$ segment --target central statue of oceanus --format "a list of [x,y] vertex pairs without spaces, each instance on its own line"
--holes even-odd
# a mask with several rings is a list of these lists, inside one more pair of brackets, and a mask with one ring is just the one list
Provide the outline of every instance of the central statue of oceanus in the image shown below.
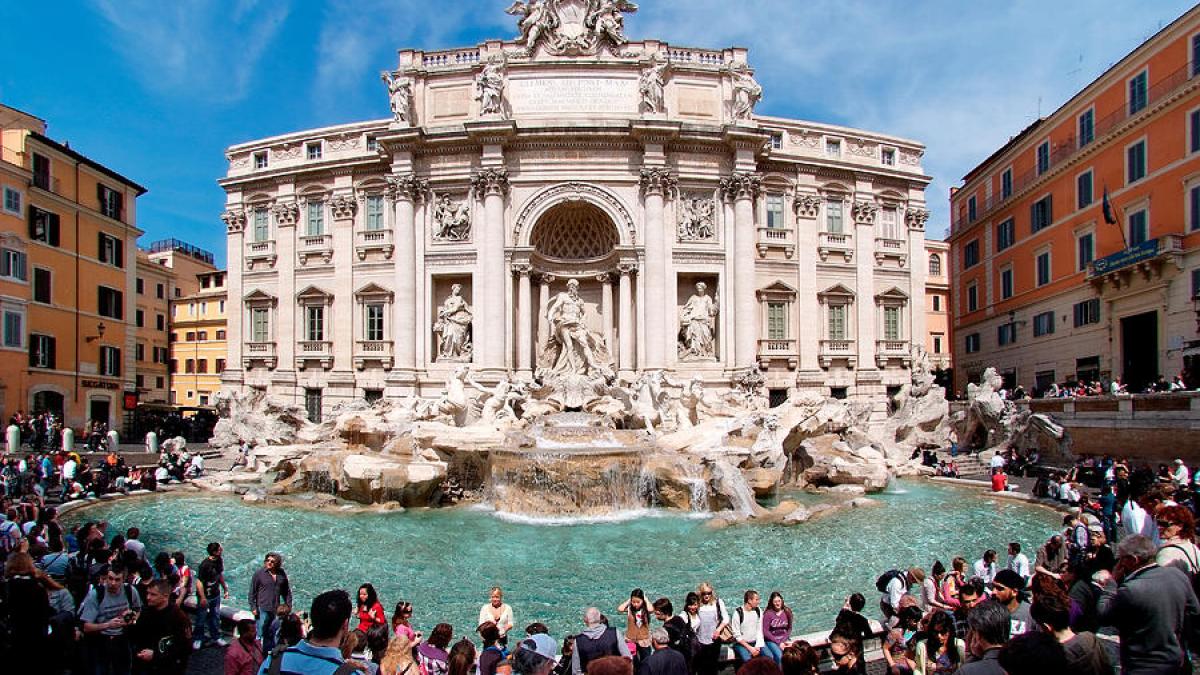
[[585,303],[578,293],[579,281],[572,279],[567,282],[567,290],[559,293],[548,304],[546,314],[549,336],[539,358],[539,379],[554,389],[562,404],[569,408],[579,408],[595,397],[596,387],[604,385],[613,378],[612,361],[606,342],[600,334],[589,329],[586,324]]

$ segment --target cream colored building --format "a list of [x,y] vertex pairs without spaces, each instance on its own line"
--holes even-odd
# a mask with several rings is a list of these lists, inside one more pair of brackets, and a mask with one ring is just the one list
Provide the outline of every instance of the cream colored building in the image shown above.
[[675,381],[697,376],[719,389],[752,371],[760,372],[775,403],[796,387],[872,401],[882,415],[886,393],[908,382],[913,344],[926,341],[925,176],[920,143],[876,132],[753,114],[762,91],[753,79],[746,50],[693,48],[625,39],[618,10],[610,8],[591,24],[583,21],[584,0],[563,0],[548,9],[558,21],[525,23],[519,39],[433,52],[405,49],[380,92],[380,106],[390,102],[392,117],[282,135],[231,146],[222,186],[227,193],[229,350],[223,381],[229,389],[260,388],[308,407],[312,416],[350,399],[439,393],[455,368],[467,362],[480,381],[495,381],[506,373],[529,379],[553,367],[545,352],[558,302],[576,281],[596,353],[610,359],[612,376],[628,380],[645,370],[664,369]]
[[215,395],[221,388],[221,374],[225,369],[228,349],[226,339],[226,314],[227,308],[226,271],[219,270],[199,273],[195,278],[197,290],[172,301],[171,380],[171,403],[183,406],[208,406],[213,404]]

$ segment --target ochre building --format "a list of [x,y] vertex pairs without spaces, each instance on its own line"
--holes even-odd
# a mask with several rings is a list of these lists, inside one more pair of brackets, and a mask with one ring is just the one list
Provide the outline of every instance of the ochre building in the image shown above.
[[171,403],[188,407],[212,406],[221,387],[221,375],[225,369],[227,356],[226,325],[227,300],[225,271],[211,269],[194,275],[194,289],[172,301],[171,369],[173,373],[171,384]]

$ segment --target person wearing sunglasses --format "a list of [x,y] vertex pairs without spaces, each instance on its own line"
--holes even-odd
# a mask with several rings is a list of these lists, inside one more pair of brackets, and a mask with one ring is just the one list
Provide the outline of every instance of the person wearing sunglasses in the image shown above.
[[722,644],[727,641],[732,641],[732,631],[728,630],[730,617],[724,602],[716,594],[711,584],[704,582],[697,587],[700,603],[697,612],[699,623],[696,633],[700,648],[693,660],[693,667],[699,675],[716,675]]
[[1200,574],[1200,551],[1194,542],[1195,536],[1195,518],[1188,508],[1177,505],[1162,505],[1155,512],[1156,523],[1162,542],[1156,557],[1157,564],[1161,566],[1175,566],[1190,575]]

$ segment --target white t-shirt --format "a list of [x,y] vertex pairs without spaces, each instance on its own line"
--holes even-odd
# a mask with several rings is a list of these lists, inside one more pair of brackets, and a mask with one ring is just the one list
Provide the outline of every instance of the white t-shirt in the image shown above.
[[994,454],[989,463],[990,468],[1002,468],[1005,464],[1005,458],[999,453]]
[[1015,556],[1009,555],[1006,567],[1010,570],[1015,572],[1027,581],[1032,577],[1029,559],[1024,553],[1019,553]]
[[990,564],[985,564],[982,558],[974,563],[974,576],[981,578],[985,584],[990,584],[994,578],[997,570],[994,562]]
[[67,480],[72,480],[76,477],[77,467],[77,463],[73,459],[69,459],[62,465],[62,477]]
[[748,643],[753,647],[760,648],[764,646],[764,639],[761,626],[762,618],[762,609],[749,610],[743,606],[735,609],[730,619],[731,630],[736,639]]
[[125,549],[134,552],[137,556],[139,560],[145,560],[145,544],[136,539],[130,539],[125,542]]

